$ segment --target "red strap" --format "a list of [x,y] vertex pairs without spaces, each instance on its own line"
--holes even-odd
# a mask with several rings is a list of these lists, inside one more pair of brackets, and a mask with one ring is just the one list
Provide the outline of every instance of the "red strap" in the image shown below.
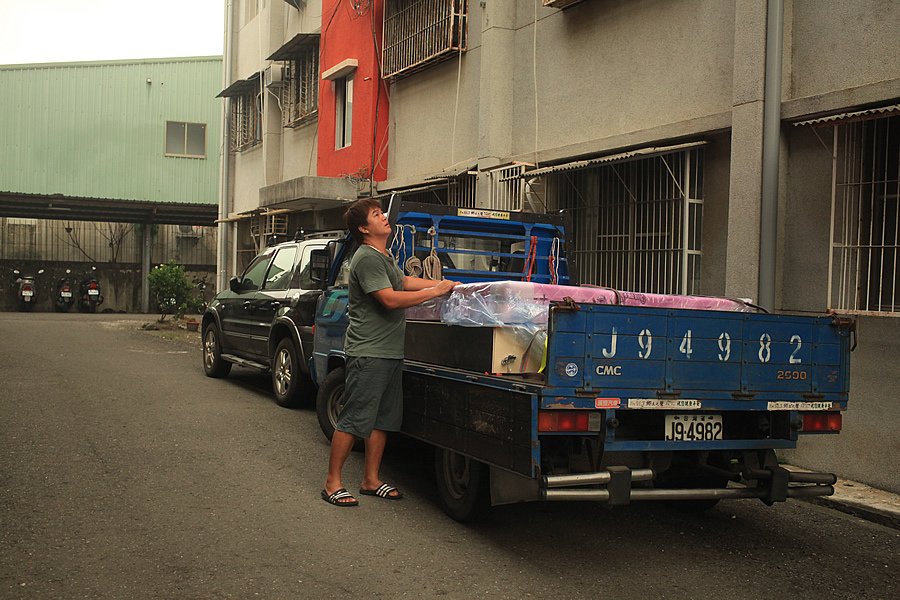
[[530,283],[532,276],[536,260],[536,254],[537,236],[531,236],[528,257],[526,263],[526,281]]

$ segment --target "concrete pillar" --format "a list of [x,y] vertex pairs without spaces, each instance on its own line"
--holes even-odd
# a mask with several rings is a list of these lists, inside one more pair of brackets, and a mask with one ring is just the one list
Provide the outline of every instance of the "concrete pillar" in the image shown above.
[[[479,168],[484,169],[499,165],[502,158],[512,156],[513,106],[513,79],[510,74],[515,72],[515,26],[516,2],[487,2],[482,9],[483,15],[481,39],[481,67],[479,73],[479,133],[478,146]],[[476,190],[476,203],[480,206],[487,206],[490,192],[488,177],[479,177]]]
[[725,264],[725,296],[756,298],[759,284],[760,220],[760,209],[762,185],[762,146],[764,97],[766,22],[766,0],[746,0],[735,4],[735,24],[731,158],[727,228],[727,244]]
[[141,311],[145,314],[149,313],[149,302],[150,296],[148,276],[150,272],[151,266],[152,234],[152,223],[143,223],[142,258],[142,284]]

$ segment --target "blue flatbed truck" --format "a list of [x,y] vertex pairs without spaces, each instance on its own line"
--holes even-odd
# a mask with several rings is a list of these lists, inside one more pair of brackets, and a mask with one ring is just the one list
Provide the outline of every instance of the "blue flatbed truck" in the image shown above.
[[[839,433],[849,394],[849,357],[855,332],[852,320],[835,316],[802,316],[585,304],[566,300],[550,304],[544,372],[540,376],[492,374],[443,366],[424,359],[405,361],[403,434],[435,446],[435,476],[443,509],[461,522],[479,516],[491,505],[528,501],[597,501],[619,506],[641,500],[677,501],[682,508],[705,509],[722,499],[757,498],[769,504],[792,498],[833,494],[834,474],[791,472],[779,466],[775,450],[794,448],[804,434]],[[312,370],[319,386],[317,406],[321,427],[329,438],[342,402],[347,289],[335,280],[353,249],[349,243],[330,248],[329,284],[317,308]],[[538,264],[547,260],[548,237],[562,236],[562,224],[548,223],[550,233],[514,232],[516,216],[486,214],[452,224],[438,222],[433,234],[447,230],[478,237],[488,229],[498,235],[521,235],[526,247],[535,244]],[[410,321],[407,335],[431,335],[434,348],[468,347],[474,328],[445,325],[423,329]],[[526,272],[506,272],[495,279],[527,278]],[[493,277],[489,273],[465,273],[474,281]]]

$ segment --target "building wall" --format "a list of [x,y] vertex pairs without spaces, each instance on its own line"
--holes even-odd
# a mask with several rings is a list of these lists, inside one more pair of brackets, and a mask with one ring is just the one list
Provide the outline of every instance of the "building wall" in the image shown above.
[[[5,134],[0,149],[0,191],[169,202],[217,203],[221,131],[220,116],[213,98],[218,93],[221,77],[221,56],[201,58],[0,66],[0,130]],[[206,159],[165,156],[166,120],[206,124]]]
[[784,60],[790,63],[790,86],[785,89],[786,97],[797,98],[819,95],[840,90],[855,88],[887,80],[897,80],[900,69],[900,43],[898,39],[898,4],[892,0],[871,0],[848,2],[841,0],[795,0],[789,2],[791,25],[790,54]]

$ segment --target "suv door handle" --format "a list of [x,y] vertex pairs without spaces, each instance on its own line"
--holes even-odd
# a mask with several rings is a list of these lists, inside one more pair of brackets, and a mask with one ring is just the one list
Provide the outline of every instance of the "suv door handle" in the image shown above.
[[276,310],[281,306],[281,302],[279,301],[273,301],[270,303],[270,307],[275,310]]
[[245,301],[242,306],[244,310],[250,310],[250,309],[252,305],[250,301]]

